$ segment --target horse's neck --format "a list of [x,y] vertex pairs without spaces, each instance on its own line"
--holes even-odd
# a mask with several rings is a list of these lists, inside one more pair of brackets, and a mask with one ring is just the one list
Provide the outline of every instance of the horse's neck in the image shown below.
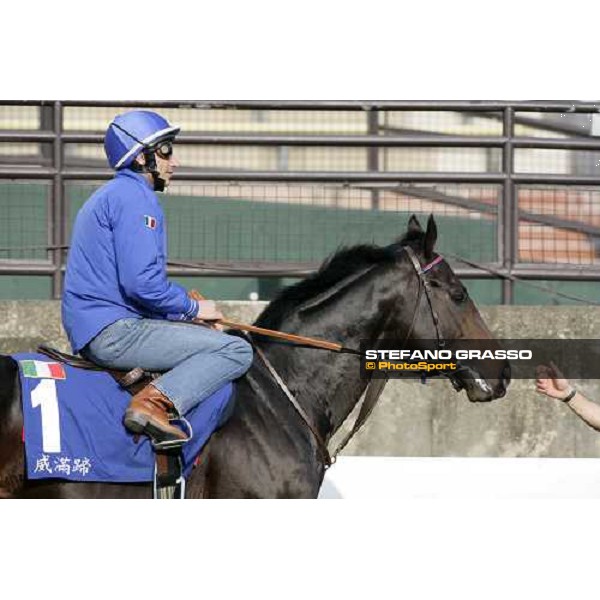
[[[331,437],[344,421],[359,401],[368,382],[360,376],[360,358],[356,355],[300,348],[277,353],[272,356],[282,370],[282,376],[325,439]],[[333,311],[316,322],[309,324],[293,320],[282,325],[283,330],[303,335],[321,338],[341,343],[344,347],[358,349],[361,342],[374,344],[381,334],[386,319],[384,314],[373,309],[371,297],[357,298],[353,300],[354,316],[348,313],[342,318]]]

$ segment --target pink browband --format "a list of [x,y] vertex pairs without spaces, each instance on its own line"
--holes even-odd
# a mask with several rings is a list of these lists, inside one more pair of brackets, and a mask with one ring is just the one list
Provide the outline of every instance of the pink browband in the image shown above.
[[442,255],[440,255],[437,257],[431,262],[427,265],[421,268],[421,273],[426,273],[438,264],[444,260]]

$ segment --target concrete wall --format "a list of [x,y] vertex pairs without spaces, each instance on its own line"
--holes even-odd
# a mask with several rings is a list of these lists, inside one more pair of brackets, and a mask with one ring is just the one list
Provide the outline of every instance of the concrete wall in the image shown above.
[[[418,382],[391,381],[368,423],[344,451],[348,455],[412,456],[549,457],[600,457],[600,434],[587,427],[563,404],[537,395],[533,390],[533,381],[514,380],[505,398],[486,404],[471,404],[463,393],[457,395],[446,381],[431,380],[425,386]],[[555,337],[600,338],[600,307],[485,307],[480,312],[497,337],[512,338],[551,338]],[[60,304],[52,301],[0,301],[0,354],[34,349],[40,342],[45,341],[67,351],[68,346],[60,325]],[[251,323],[265,304],[260,302],[221,302],[221,309],[231,319]],[[583,393],[600,402],[600,380],[584,380],[576,383]]]

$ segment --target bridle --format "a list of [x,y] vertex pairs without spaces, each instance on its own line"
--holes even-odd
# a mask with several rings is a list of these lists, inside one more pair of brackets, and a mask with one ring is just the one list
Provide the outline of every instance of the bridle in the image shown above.
[[402,348],[410,337],[414,328],[422,295],[424,290],[436,332],[437,348],[442,350],[445,346],[445,340],[441,333],[440,323],[438,315],[434,308],[431,296],[431,287],[429,282],[425,275],[444,260],[442,256],[438,255],[433,261],[422,267],[413,249],[409,246],[402,247],[407,253],[410,260],[418,276],[419,287],[412,320],[411,325],[401,345]]
[[[327,444],[311,421],[307,414],[259,346],[254,342],[249,334],[245,334],[275,381],[291,403],[312,434],[323,460],[324,468],[328,469],[335,461],[339,453],[364,424],[375,406],[389,378],[371,379],[367,386],[364,399],[355,423],[350,432],[345,435],[332,454],[330,454]],[[436,333],[437,349],[444,349],[446,342],[441,331],[439,317],[432,302],[431,287],[426,275],[430,271],[443,262],[444,258],[440,254],[425,266],[421,265],[413,249],[409,246],[401,246],[406,251],[412,265],[417,273],[419,284],[418,292],[413,315],[410,327],[401,346],[403,347],[410,337],[415,325],[423,293],[424,291]],[[457,391],[461,389],[460,383],[456,382],[454,378],[461,367],[451,373],[443,372],[437,374],[449,377],[454,387]],[[339,352],[353,354],[362,358],[363,354],[358,350],[341,346]],[[360,273],[361,277],[372,270],[377,265],[373,265]],[[350,278],[352,282],[358,279],[355,273]],[[381,327],[383,331],[388,320],[389,316]]]
[[[439,254],[433,261],[422,267],[413,249],[408,246],[404,247],[419,277],[419,288],[411,325],[407,334],[401,346],[402,348],[410,337],[415,323],[423,291],[424,290],[436,332],[436,344],[438,350],[444,349],[446,345],[446,341],[441,332],[440,320],[433,303],[431,295],[431,284],[424,275],[445,259]],[[460,372],[469,369],[459,360],[454,360],[457,367],[451,371],[444,370],[435,372],[437,375],[444,376],[448,378],[456,391],[460,391],[463,387],[456,377]],[[425,382],[426,375],[422,374],[422,381]]]

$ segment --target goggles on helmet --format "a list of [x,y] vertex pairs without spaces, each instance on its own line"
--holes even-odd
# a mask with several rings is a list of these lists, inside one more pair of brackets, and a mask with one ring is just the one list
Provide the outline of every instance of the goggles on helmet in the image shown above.
[[154,148],[156,153],[163,159],[169,160],[173,154],[173,144],[171,140],[167,140],[160,143]]

